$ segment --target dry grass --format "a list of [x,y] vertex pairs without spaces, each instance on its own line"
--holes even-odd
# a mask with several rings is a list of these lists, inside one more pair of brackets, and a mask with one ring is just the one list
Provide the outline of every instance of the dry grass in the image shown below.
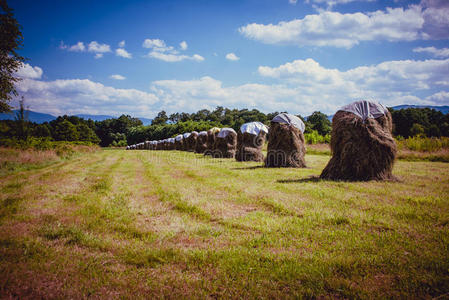
[[241,163],[230,160],[206,158],[202,155],[175,151],[136,151],[108,150],[81,154],[37,169],[15,170],[0,176],[0,296],[7,298],[305,298],[433,298],[449,292],[449,251],[449,170],[445,163],[397,161],[393,172],[402,182],[364,182],[354,183],[314,180],[328,160],[328,155],[305,155],[309,169],[280,168],[272,169],[260,168],[261,163]]

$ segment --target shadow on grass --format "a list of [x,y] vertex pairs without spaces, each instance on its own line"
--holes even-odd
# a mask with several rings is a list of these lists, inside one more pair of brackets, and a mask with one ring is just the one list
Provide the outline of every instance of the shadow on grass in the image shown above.
[[297,179],[287,179],[277,180],[278,183],[298,183],[315,182],[319,182],[323,180],[318,177],[319,176],[311,176],[309,177]]
[[230,168],[233,170],[250,170],[262,168],[266,168],[262,165],[258,165],[260,166],[254,166],[244,167]]

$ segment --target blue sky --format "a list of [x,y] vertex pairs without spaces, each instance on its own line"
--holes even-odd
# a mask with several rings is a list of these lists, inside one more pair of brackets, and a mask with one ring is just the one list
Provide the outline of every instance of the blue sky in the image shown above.
[[212,109],[219,105],[231,108],[256,108],[264,112],[285,111],[307,115],[317,110],[331,114],[344,104],[364,98],[377,100],[387,105],[410,104],[449,105],[449,1],[443,0],[392,1],[370,0],[263,0],[119,1],[44,1],[8,0],[19,22],[23,26],[24,46],[20,53],[30,59],[17,74],[24,79],[16,87],[32,110],[58,115],[81,113],[119,115],[123,113],[138,117],[154,117],[160,109],[169,112],[194,112],[203,108]]

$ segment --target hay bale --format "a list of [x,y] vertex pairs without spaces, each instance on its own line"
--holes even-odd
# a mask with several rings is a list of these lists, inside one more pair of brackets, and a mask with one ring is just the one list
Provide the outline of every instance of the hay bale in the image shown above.
[[284,113],[282,113],[273,118],[269,131],[267,156],[265,160],[265,167],[289,167],[302,168],[306,167],[305,159],[304,158],[306,149],[305,148],[305,142],[303,133],[305,129],[304,123],[296,116]]
[[340,109],[334,116],[332,121],[331,144],[332,157],[322,172],[320,178],[333,180],[356,181],[381,180],[397,180],[392,174],[393,165],[396,157],[397,148],[395,141],[392,135],[392,118],[390,113],[386,107],[376,102],[363,100],[355,102]]
[[178,150],[182,150],[183,143],[182,139],[183,141],[183,135],[177,135],[175,138],[175,149]]
[[169,138],[168,141],[168,146],[167,150],[175,150],[175,139],[173,138]]
[[195,151],[197,139],[198,137],[198,132],[194,131],[189,134],[189,135],[186,139],[186,151],[190,151],[191,152]]
[[188,144],[187,140],[191,133],[185,133],[183,134],[182,147],[182,151],[189,151],[187,150],[188,148]]
[[234,158],[235,156],[237,144],[237,134],[234,129],[230,128],[222,128],[217,135],[215,145],[214,157],[227,158]]
[[262,149],[266,139],[266,135],[268,134],[268,129],[265,125],[260,122],[251,122],[243,124],[237,134],[237,142],[236,161],[255,161],[259,162],[263,161],[264,157],[262,151]]
[[144,148],[145,150],[149,150],[150,148],[150,141],[145,141],[144,144]]
[[207,131],[207,147],[204,153],[204,155],[209,155],[213,156],[216,149],[215,150],[215,145],[217,136],[220,131],[220,128],[216,127],[213,127]]
[[197,141],[196,142],[195,153],[203,153],[206,151],[207,147],[207,138],[208,136],[206,131],[202,131],[198,133]]

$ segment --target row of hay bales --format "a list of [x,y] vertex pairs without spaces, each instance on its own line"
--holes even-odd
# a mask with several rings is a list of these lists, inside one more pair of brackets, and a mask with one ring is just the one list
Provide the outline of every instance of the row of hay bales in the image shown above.
[[[234,158],[238,161],[251,161],[264,162],[264,167],[291,167],[302,168],[306,167],[305,156],[306,150],[304,136],[305,125],[298,117],[282,112],[272,119],[269,128],[260,122],[252,122],[242,125],[238,132],[231,128],[212,128],[207,131],[185,133],[176,137],[158,141],[148,141],[127,147],[127,149],[170,150],[190,151],[218,158]],[[339,180],[394,180],[392,173],[393,164],[396,156],[396,146],[392,133],[392,118],[385,106],[373,101],[362,100],[352,103],[341,108],[334,116],[332,122],[331,145],[332,157],[320,176],[324,179]],[[262,149],[268,137],[267,157],[264,157]]]

